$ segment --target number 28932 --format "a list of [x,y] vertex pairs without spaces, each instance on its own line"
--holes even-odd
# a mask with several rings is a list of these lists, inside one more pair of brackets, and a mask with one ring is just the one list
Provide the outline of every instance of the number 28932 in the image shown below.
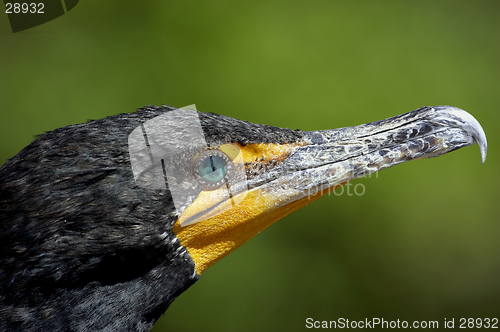
[[6,3],[6,13],[8,14],[29,13],[36,13],[40,14],[40,13],[44,14],[44,4],[42,3]]

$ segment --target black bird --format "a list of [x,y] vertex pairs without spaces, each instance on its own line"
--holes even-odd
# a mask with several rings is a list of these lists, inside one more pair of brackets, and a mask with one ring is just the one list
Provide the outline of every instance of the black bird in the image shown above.
[[[413,159],[435,157],[478,142],[484,163],[487,147],[486,138],[480,125],[468,112],[449,106],[426,107],[388,119],[348,128],[306,132],[250,123],[215,114],[189,113],[199,120],[204,146],[187,139],[172,140],[163,133],[187,133],[190,129],[175,121],[155,138],[151,130],[161,117],[180,110],[170,107],[146,106],[138,111],[65,127],[43,134],[0,168],[0,331],[148,331],[175,298],[200,278],[203,271],[272,223],[352,179]],[[186,145],[178,154],[165,155],[167,142]],[[184,175],[175,179],[169,172]],[[134,143],[132,139],[135,134],[139,141]]]

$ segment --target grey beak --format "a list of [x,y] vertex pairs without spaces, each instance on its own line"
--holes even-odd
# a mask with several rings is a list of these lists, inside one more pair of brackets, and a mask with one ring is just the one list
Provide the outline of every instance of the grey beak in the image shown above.
[[294,184],[295,189],[312,191],[334,186],[413,159],[437,157],[460,148],[478,143],[480,148],[483,164],[487,153],[487,142],[485,134],[479,122],[471,115],[465,111],[451,106],[437,106],[433,107],[425,107],[391,118],[357,126],[327,130],[306,132],[304,139],[305,144],[296,150],[281,166],[279,171],[281,179]]

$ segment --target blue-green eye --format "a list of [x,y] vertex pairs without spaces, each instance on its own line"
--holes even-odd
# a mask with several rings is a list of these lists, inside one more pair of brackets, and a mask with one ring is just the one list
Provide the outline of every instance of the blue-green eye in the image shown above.
[[199,183],[201,183],[204,190],[213,190],[219,188],[225,183],[227,184],[227,178],[230,174],[232,170],[232,162],[226,154],[219,150],[207,150],[196,157],[196,160],[193,166],[193,172]]
[[199,169],[199,174],[203,180],[209,183],[216,183],[222,180],[225,176],[227,172],[227,162],[223,158],[213,155],[215,156],[208,156],[203,159],[200,164]]

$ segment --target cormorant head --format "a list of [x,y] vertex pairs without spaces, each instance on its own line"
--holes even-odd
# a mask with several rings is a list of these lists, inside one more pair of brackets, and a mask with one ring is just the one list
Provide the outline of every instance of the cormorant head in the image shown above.
[[169,189],[176,207],[175,216],[177,220],[172,229],[193,260],[198,274],[277,220],[318,198],[350,180],[414,159],[434,157],[479,142],[483,163],[486,156],[486,138],[481,126],[469,113],[451,106],[423,107],[423,108],[388,119],[353,127],[319,131],[305,132],[253,124],[214,114],[198,113],[191,109],[176,110],[148,121],[134,131],[129,138],[130,156],[137,183],[145,187]]

